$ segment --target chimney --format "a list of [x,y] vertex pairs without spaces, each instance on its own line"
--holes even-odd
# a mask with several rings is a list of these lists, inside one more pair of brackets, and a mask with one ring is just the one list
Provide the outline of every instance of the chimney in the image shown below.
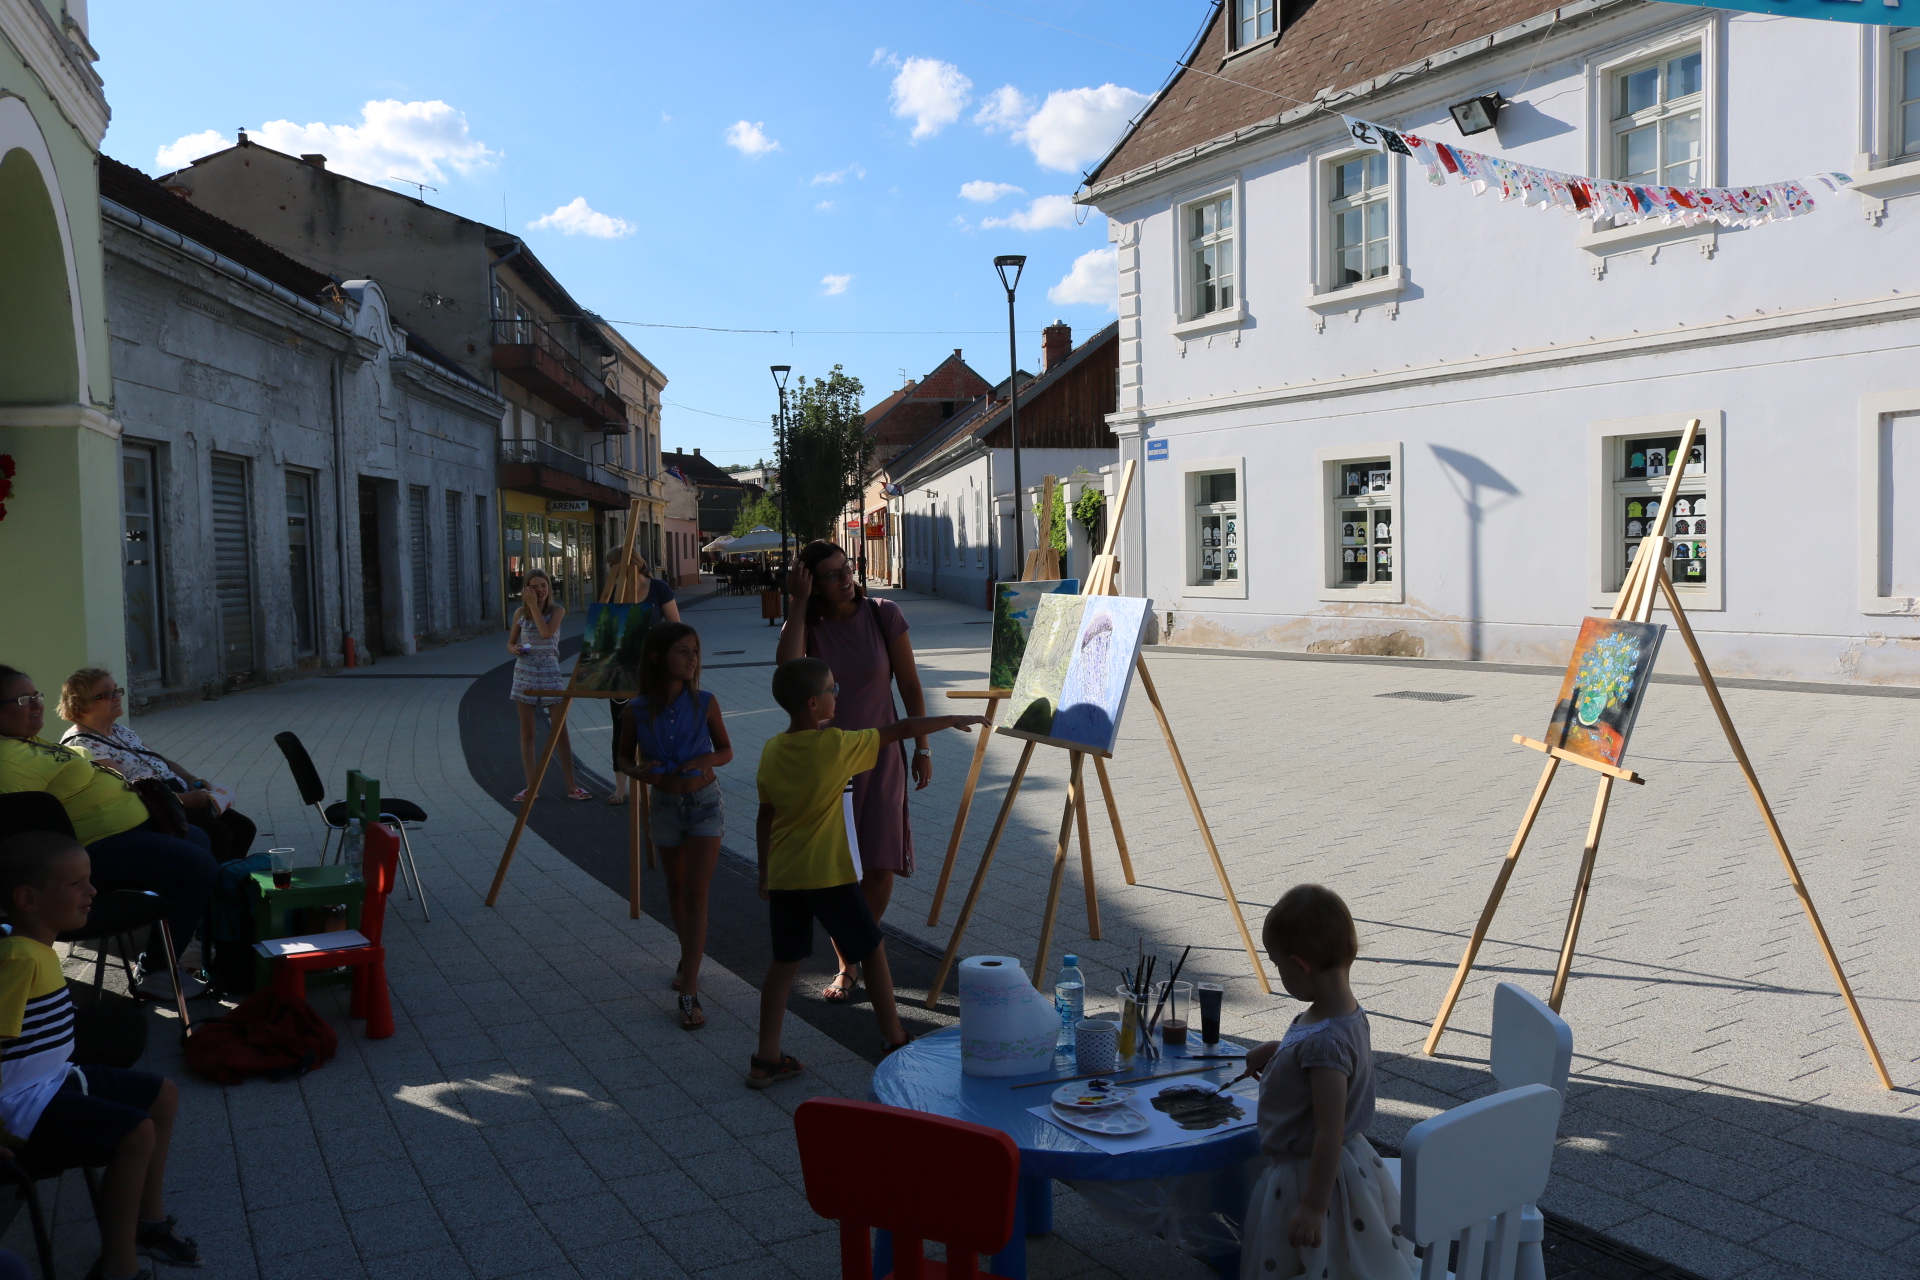
[[303,161],[317,168],[326,169],[327,158],[324,154],[316,153],[303,153],[300,157]]
[[1049,370],[1066,358],[1072,349],[1072,330],[1064,321],[1057,319],[1043,330],[1043,357],[1042,372]]
[[693,448],[693,452],[694,456],[701,456],[701,448],[697,446]]

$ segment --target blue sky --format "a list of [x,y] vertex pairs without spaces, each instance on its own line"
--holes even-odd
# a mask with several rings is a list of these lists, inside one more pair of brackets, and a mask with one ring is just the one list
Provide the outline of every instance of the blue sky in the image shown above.
[[1083,336],[1112,318],[1104,224],[1063,201],[1190,43],[1210,0],[1043,0],[762,3],[335,3],[267,6],[200,0],[190,6],[93,0],[91,29],[114,118],[103,149],[153,174],[226,144],[244,126],[269,146],[329,154],[332,167],[372,180],[403,176],[432,184],[430,202],[522,235],[583,304],[614,320],[781,331],[775,335],[626,327],[625,334],[667,373],[665,446],[702,448],[721,462],[750,462],[769,452],[773,362],[813,376],[839,362],[866,384],[868,404],[961,347],[979,372],[996,379],[1006,373],[1005,302],[990,260],[1000,252],[1030,255],[1020,292],[1021,364],[1037,366],[1040,327],[1057,315]]

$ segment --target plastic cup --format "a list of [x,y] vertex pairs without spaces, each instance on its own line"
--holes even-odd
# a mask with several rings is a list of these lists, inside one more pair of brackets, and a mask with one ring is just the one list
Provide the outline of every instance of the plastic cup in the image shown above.
[[[1159,1028],[1165,1045],[1185,1045],[1188,1026],[1186,1016],[1191,1006],[1193,987],[1191,981],[1157,982],[1153,997],[1153,1005],[1161,1008]],[[1152,1017],[1152,1007],[1147,1016]]]
[[1220,1018],[1224,988],[1220,984],[1208,983],[1198,983],[1196,989],[1201,1017],[1201,1042],[1206,1045],[1218,1044],[1220,1038]]
[[296,851],[290,847],[269,849],[271,877],[275,888],[282,889],[290,888],[292,881],[292,858]]
[[1119,1059],[1130,1060],[1135,1052],[1140,1015],[1133,990],[1124,983],[1115,988],[1121,1007],[1117,1045]]

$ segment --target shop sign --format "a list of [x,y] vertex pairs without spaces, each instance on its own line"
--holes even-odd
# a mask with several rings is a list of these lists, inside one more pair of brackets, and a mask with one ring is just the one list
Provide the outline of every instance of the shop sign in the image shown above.
[[576,501],[549,501],[546,508],[550,512],[588,512],[591,508],[591,504],[585,500]]
[[868,539],[878,540],[886,537],[886,525],[884,516],[879,516],[870,521],[866,526],[865,535]]

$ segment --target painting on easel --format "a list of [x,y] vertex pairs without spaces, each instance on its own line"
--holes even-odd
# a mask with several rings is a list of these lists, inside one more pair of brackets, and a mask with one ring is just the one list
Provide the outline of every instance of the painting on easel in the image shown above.
[[588,606],[588,617],[572,689],[576,696],[627,698],[639,689],[639,666],[641,649],[652,620],[652,607],[645,603],[625,604],[593,603]]
[[1010,732],[1044,738],[1056,744],[1111,755],[1152,602],[1130,597],[1049,595],[1042,597],[1011,700],[1016,713]]
[[992,641],[989,671],[989,688],[1010,689],[1017,676],[1041,598],[1050,594],[1074,595],[1080,591],[1079,579],[1001,582],[995,584]]
[[1546,742],[1579,756],[1619,767],[1646,689],[1666,626],[1658,624],[1590,617],[1583,621],[1546,736]]

